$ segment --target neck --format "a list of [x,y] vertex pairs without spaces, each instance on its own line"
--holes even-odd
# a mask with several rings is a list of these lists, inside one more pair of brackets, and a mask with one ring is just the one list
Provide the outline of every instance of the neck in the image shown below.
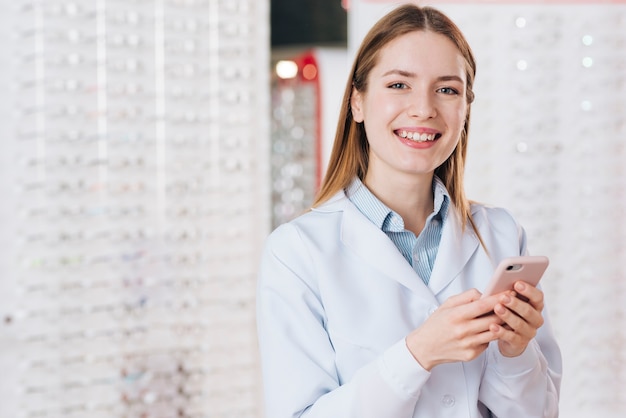
[[373,194],[387,206],[401,216],[405,225],[405,229],[409,230],[418,235],[424,227],[427,217],[432,213],[434,206],[434,201],[432,189],[433,174],[416,177],[412,176],[404,181],[398,181],[391,183],[387,183],[367,174],[363,182]]

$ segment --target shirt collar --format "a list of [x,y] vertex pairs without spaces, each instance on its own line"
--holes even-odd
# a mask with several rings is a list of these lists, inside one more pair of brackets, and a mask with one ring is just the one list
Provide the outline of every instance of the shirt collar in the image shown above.
[[373,223],[379,228],[382,229],[386,219],[393,212],[377,198],[370,191],[357,176],[355,178],[346,190],[346,194],[352,203]]
[[[384,231],[400,232],[404,230],[404,222],[402,217],[382,203],[362,182],[357,176],[346,189],[346,194],[349,199],[371,222]],[[434,212],[429,216],[429,220],[435,218],[443,222],[447,215],[450,199],[449,194],[441,180],[435,176],[433,180]]]

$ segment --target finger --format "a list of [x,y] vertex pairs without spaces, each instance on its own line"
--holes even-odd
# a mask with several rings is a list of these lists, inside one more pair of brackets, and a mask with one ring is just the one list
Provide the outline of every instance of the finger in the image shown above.
[[504,326],[496,325],[492,325],[490,328],[490,332],[498,338],[498,340],[503,341],[509,344],[515,345],[519,345],[524,343],[524,341],[528,341],[525,338],[518,334],[513,330]]
[[[495,314],[509,327],[511,331],[527,340],[534,338],[539,327],[537,323],[534,323],[521,316],[517,313],[503,305],[499,304],[494,309]],[[541,322],[542,318],[539,316],[539,321],[534,318],[531,320],[533,321]]]
[[506,295],[512,296],[515,293],[511,291],[507,291],[494,295],[485,297],[468,304],[464,314],[466,318],[476,318],[486,316],[493,314],[493,310],[497,303],[501,303],[502,297]]
[[469,341],[472,346],[478,348],[482,350],[486,349],[489,343],[498,339],[498,335],[492,331],[491,326],[487,331],[477,334]]
[[513,311],[508,309],[503,304],[498,304],[494,309],[495,315],[499,317],[502,321],[505,324],[514,332],[524,333],[527,331],[523,326],[528,326],[527,322]]
[[526,348],[530,340],[526,339],[513,331],[497,325],[493,325],[491,328],[492,333],[497,336],[500,351],[504,356],[513,357],[520,355]]
[[470,320],[468,326],[471,334],[479,334],[489,330],[491,325],[495,324],[503,326],[507,326],[507,324],[497,315],[491,311],[491,313],[483,315],[479,317]]
[[471,289],[456,295],[452,296],[445,301],[441,306],[444,307],[452,307],[464,305],[480,299],[481,293],[476,289]]
[[492,331],[492,327],[496,324],[492,323],[484,330],[480,332],[457,339],[459,343],[462,350],[483,349],[492,341],[497,340],[498,336]]
[[544,321],[540,311],[535,308],[532,304],[516,297],[503,296],[501,299],[501,303],[507,308],[533,327],[537,329],[542,326]]
[[517,281],[514,286],[515,291],[524,297],[528,303],[530,303],[537,311],[542,311],[544,307],[544,295],[542,291],[537,288],[522,281]]

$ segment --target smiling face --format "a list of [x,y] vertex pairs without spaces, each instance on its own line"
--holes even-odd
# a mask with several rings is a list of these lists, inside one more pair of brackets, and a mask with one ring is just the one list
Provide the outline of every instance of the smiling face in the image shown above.
[[386,183],[402,176],[416,176],[427,180],[431,179],[435,169],[449,157],[458,143],[465,121],[468,107],[466,95],[466,68],[464,58],[453,42],[443,35],[428,31],[415,31],[400,36],[382,48],[367,80],[367,91],[353,90],[351,101],[352,116],[356,122],[363,122],[369,145],[369,162],[365,182],[372,186],[380,182]]

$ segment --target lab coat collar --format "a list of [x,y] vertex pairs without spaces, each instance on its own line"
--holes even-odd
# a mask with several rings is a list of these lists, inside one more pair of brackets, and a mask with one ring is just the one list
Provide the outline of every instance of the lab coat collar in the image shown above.
[[455,207],[450,203],[450,209],[444,224],[441,240],[437,255],[429,283],[429,286],[434,293],[438,294],[453,280],[461,273],[468,262],[479,246],[479,241],[471,227],[467,225],[464,232]]
[[451,203],[444,226],[440,245],[429,283],[427,287],[386,234],[372,223],[349,201],[344,192],[340,192],[320,206],[312,210],[319,212],[344,212],[341,227],[341,239],[344,245],[354,252],[366,263],[370,264],[382,274],[391,278],[414,292],[434,297],[445,289],[447,285],[457,277],[478,247],[478,240],[474,233],[468,227],[463,233],[460,221],[456,215],[456,211]]

